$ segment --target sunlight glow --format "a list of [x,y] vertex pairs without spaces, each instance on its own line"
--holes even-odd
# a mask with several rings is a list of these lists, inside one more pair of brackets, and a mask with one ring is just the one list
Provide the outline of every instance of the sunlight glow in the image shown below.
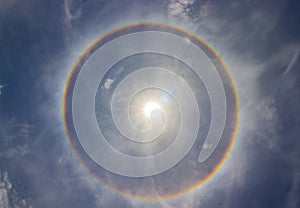
[[154,110],[161,110],[161,106],[155,102],[148,102],[144,107],[144,113],[147,118],[150,118],[151,114]]

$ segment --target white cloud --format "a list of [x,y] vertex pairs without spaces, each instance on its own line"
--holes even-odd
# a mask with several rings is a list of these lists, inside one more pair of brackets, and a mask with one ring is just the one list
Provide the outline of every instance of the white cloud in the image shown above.
[[202,147],[203,149],[207,149],[212,147],[213,145],[212,144],[204,143]]
[[11,207],[10,206],[9,203],[9,199],[8,194],[10,191],[12,187],[12,186],[9,180],[8,181],[8,176],[7,172],[4,172],[2,176],[0,172],[0,207],[7,208]]
[[0,188],[0,207],[5,208],[9,208],[9,202],[8,197],[7,190],[3,188]]
[[112,84],[113,84],[114,80],[113,79],[109,79],[109,78],[105,80],[104,87],[106,90],[110,89]]
[[5,86],[5,85],[0,84],[0,96],[2,93],[2,88],[6,87]]
[[190,11],[189,6],[193,5],[195,1],[196,0],[170,0],[168,4],[168,10],[169,18],[174,18],[172,17],[183,19],[181,20],[189,21],[189,13]]
[[0,207],[3,208],[21,208],[19,207],[28,208],[32,208],[32,207],[28,202],[26,199],[20,197],[20,194],[13,188],[12,184],[9,179],[8,173],[6,172],[1,173],[1,170],[0,173]]

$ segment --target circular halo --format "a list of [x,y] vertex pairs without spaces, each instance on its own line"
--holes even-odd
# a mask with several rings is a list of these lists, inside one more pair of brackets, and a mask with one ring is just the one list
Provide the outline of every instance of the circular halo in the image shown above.
[[[73,133],[68,132],[69,136],[76,137],[88,157],[93,159],[97,164],[114,173],[131,177],[141,177],[165,174],[184,158],[191,149],[199,135],[198,131],[200,119],[199,112],[194,113],[193,119],[196,119],[196,125],[191,125],[195,128],[194,135],[188,136],[188,138],[192,138],[189,145],[184,146],[186,141],[180,143],[184,148],[179,148],[174,152],[169,153],[171,157],[176,157],[170,163],[164,161],[166,154],[154,162],[155,166],[150,162],[143,166],[143,163],[150,157],[142,157],[143,162],[138,164],[142,167],[138,173],[123,166],[121,171],[118,167],[111,166],[114,160],[104,162],[102,158],[111,156],[115,153],[107,152],[103,155],[96,155],[101,152],[105,151],[102,145],[110,145],[103,139],[101,145],[97,139],[92,140],[98,144],[99,149],[91,146],[92,143],[86,139],[87,132],[83,125],[83,120],[88,122],[86,126],[95,125],[89,131],[99,133],[99,129],[97,125],[97,120],[92,110],[82,112],[79,108],[83,106],[87,105],[87,109],[94,109],[95,103],[96,89],[107,71],[100,71],[100,75],[93,77],[93,73],[88,74],[82,76],[82,71],[91,71],[97,67],[92,61],[96,54],[108,45],[120,40],[126,45],[134,40],[137,43],[142,43],[146,50],[142,50],[131,44],[125,55],[120,52],[114,57],[106,57],[107,51],[95,59],[103,57],[115,60],[110,63],[103,62],[106,70],[120,60],[130,55],[149,52],[154,53],[166,54],[182,61],[192,68],[197,74],[203,82],[209,94],[211,107],[211,117],[210,124],[206,138],[202,144],[202,148],[197,157],[199,164],[209,161],[219,143],[224,135],[228,137],[223,153],[215,165],[209,173],[215,172],[224,161],[229,151],[233,144],[233,140],[237,127],[237,102],[236,95],[233,83],[226,69],[217,55],[213,53],[209,47],[201,42],[197,36],[172,26],[157,23],[149,24],[145,23],[130,26],[133,31],[128,32],[128,27],[113,32],[97,43],[100,44],[89,49],[90,54],[80,58],[80,63],[76,65],[74,72],[66,89],[66,98],[64,104],[65,123],[68,131],[74,125]],[[158,40],[162,42],[164,47],[153,44],[146,44],[152,42],[157,42]],[[193,106],[197,109],[197,103],[195,97],[191,96],[191,103],[196,102]],[[228,107],[227,102],[229,96],[233,103],[233,107]],[[139,78],[152,75],[145,70]],[[72,94],[72,103],[70,112],[70,99],[68,103],[68,95]],[[207,180],[210,174],[208,173],[203,176],[201,181]],[[184,49],[191,51],[188,57],[183,53]],[[184,112],[181,108],[181,113],[185,113],[188,108],[184,108]],[[226,126],[227,120],[231,120],[230,125]],[[153,68],[152,70],[157,70],[164,71],[164,69]],[[180,155],[176,151],[184,149]],[[168,74],[172,73],[170,69],[166,69]],[[180,188],[186,190],[193,186]],[[120,158],[114,158],[119,164]],[[233,113],[228,116],[228,109]],[[164,195],[174,195],[174,193],[168,193]],[[179,102],[182,107],[185,102]],[[128,163],[128,156],[124,162]],[[153,83],[147,85],[152,87]],[[183,120],[182,124],[188,120]],[[184,135],[188,131],[183,131]],[[122,153],[118,152],[118,157]],[[139,157],[129,157],[133,158],[137,159]],[[182,194],[182,190],[177,192]],[[86,83],[87,79],[91,82]],[[190,90],[188,85],[185,87]],[[199,45],[203,44],[201,49]],[[135,162],[140,160],[131,160]],[[87,67],[90,63],[91,67]],[[87,93],[82,96],[85,91]],[[124,37],[127,41],[124,42]],[[112,37],[115,35],[119,37]]]

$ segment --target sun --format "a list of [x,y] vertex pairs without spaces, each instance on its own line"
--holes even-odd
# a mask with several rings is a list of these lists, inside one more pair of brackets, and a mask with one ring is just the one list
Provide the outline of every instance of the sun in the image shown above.
[[151,114],[154,110],[161,110],[161,107],[158,103],[150,101],[149,103],[148,101],[144,107],[144,115],[148,118],[150,118]]

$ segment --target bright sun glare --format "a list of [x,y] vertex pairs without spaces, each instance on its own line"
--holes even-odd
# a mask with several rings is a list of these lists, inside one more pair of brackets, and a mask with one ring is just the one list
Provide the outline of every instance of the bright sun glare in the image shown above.
[[162,107],[155,102],[148,102],[144,107],[144,113],[147,118],[149,118],[152,112],[152,111],[156,110],[160,110],[161,108]]

